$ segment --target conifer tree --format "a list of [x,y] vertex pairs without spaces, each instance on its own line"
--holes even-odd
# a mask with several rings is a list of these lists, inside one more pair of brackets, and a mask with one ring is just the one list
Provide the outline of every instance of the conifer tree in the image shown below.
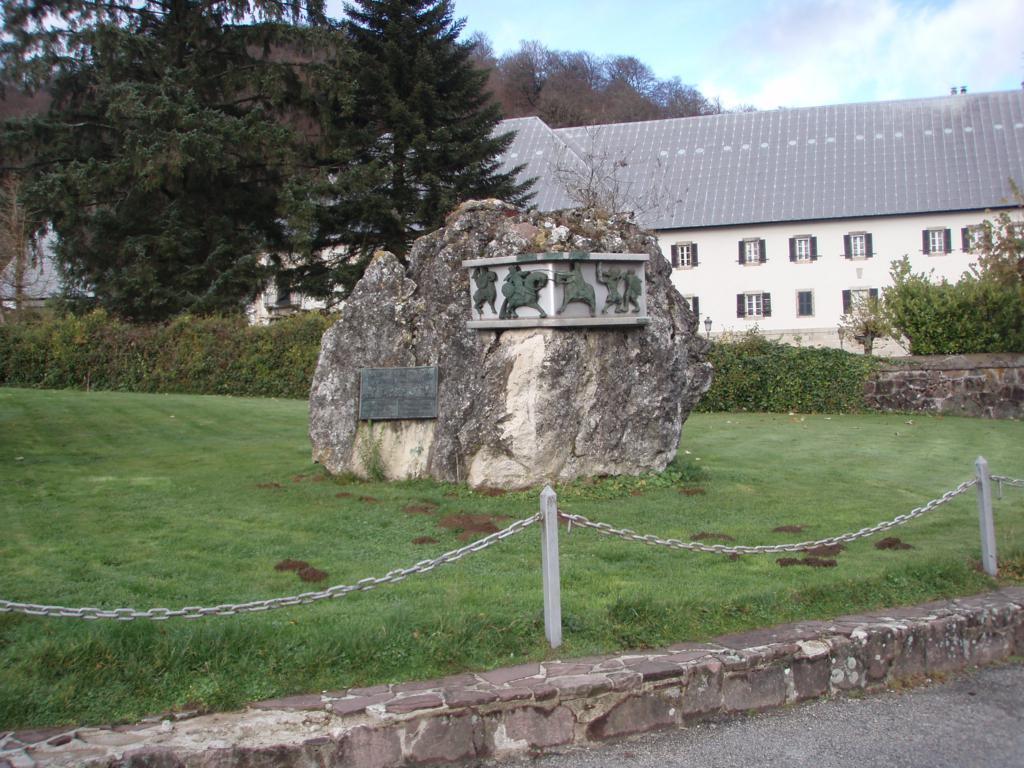
[[58,237],[56,255],[73,287],[118,315],[137,320],[160,320],[178,313],[236,311],[263,286],[268,275],[294,250],[296,238],[312,249],[321,234],[306,225],[316,170],[344,179],[351,168],[339,147],[323,149],[321,124],[336,121],[352,104],[348,80],[347,42],[327,25],[320,0],[303,4],[271,0],[3,0],[5,39],[0,47],[0,76],[6,84],[31,90],[44,87],[51,99],[49,113],[3,125],[4,166],[17,166],[29,182],[25,191],[36,209],[52,222]]
[[446,214],[460,201],[472,198],[496,197],[519,204],[527,198],[527,185],[517,185],[514,172],[500,173],[497,158],[511,142],[512,135],[494,136],[494,131],[502,115],[486,91],[487,72],[472,65],[472,44],[457,40],[465,21],[454,19],[450,0],[359,0],[346,6],[349,33],[357,55],[358,98],[353,117],[362,133],[362,159],[384,171],[385,183],[368,194],[365,209],[370,217],[365,236],[401,256],[415,235],[441,225]]

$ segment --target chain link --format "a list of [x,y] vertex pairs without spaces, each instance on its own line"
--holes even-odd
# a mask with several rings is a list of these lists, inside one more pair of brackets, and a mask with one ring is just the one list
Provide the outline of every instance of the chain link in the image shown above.
[[[445,553],[435,558],[421,561],[406,568],[392,570],[383,576],[361,579],[354,584],[332,586],[320,591],[236,604],[223,604],[210,607],[188,606],[177,609],[158,607],[142,610],[131,608],[104,609],[93,607],[72,608],[63,606],[15,602],[0,599],[0,613],[18,613],[34,616],[77,618],[88,620],[108,619],[122,621],[141,619],[162,621],[173,618],[196,619],[211,616],[226,616],[267,611],[342,597],[352,592],[367,591],[384,585],[397,583],[413,575],[429,573],[439,566],[454,562],[466,556],[483,550],[523,530],[541,519],[540,512],[463,547]],[[673,549],[727,555],[765,554],[800,551],[855,541],[896,527],[919,517],[952,500],[977,484],[977,479],[971,479],[924,505],[892,519],[858,531],[818,540],[786,544],[754,546],[709,545],[698,542],[685,542],[675,539],[663,539],[651,534],[639,534],[630,529],[618,529],[606,523],[594,522],[581,515],[558,512],[559,517],[569,523],[596,530],[600,533],[650,545],[664,546]],[[990,479],[1006,485],[1024,488],[1024,480],[991,474]]]
[[995,475],[990,475],[990,479],[1004,485],[1015,487],[1024,487],[1024,480],[1012,478],[1011,477]]
[[224,604],[210,607],[191,606],[175,609],[157,607],[144,610],[129,608],[104,609],[93,607],[74,608],[0,600],[0,613],[20,613],[33,616],[76,618],[91,620],[109,619],[121,621],[140,619],[162,621],[172,618],[196,619],[211,616],[224,616],[258,612],[299,605],[305,605],[327,599],[339,598],[356,591],[367,591],[383,585],[398,583],[412,575],[428,573],[439,566],[454,562],[466,556],[483,550],[523,530],[541,518],[540,512],[520,520],[503,529],[462,547],[445,553],[435,558],[420,561],[410,567],[393,570],[381,577],[365,578],[351,585],[335,585],[320,591],[237,604]]
[[596,530],[602,534],[619,537],[628,541],[667,547],[673,549],[727,555],[744,555],[795,552],[849,542],[885,531],[903,524],[921,516],[964,493],[977,483],[977,479],[971,479],[922,506],[877,525],[854,532],[819,540],[788,544],[749,546],[706,545],[699,542],[685,542],[675,539],[663,539],[651,534],[639,534],[630,529],[617,529],[606,523],[594,522],[580,515],[559,512],[559,517],[569,523]]

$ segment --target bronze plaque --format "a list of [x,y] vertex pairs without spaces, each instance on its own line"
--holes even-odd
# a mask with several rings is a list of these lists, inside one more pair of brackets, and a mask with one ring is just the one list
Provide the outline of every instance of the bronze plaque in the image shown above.
[[359,420],[416,419],[437,418],[437,366],[424,366],[405,368],[360,368]]

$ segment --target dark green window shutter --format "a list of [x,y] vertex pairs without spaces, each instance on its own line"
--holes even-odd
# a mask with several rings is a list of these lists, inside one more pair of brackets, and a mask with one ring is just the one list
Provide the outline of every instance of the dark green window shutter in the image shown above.
[[926,228],[922,233],[922,254],[930,254],[929,245],[929,232]]
[[792,263],[796,261],[796,238],[789,238],[789,259]]
[[759,239],[759,255],[760,263],[764,263],[767,261],[766,254],[766,244],[764,239]]
[[842,292],[843,314],[851,314],[852,310],[852,295],[850,290],[843,290]]
[[671,254],[671,263],[674,268],[679,267],[679,246],[673,243],[670,248]]
[[945,253],[952,253],[952,244],[951,231],[948,227],[944,231],[944,243]]
[[873,248],[873,238],[872,234],[868,233],[865,236],[865,257],[868,258],[872,257],[874,253]]
[[745,264],[745,242],[742,240],[739,241],[738,258],[738,264]]
[[700,315],[699,304],[699,297],[695,296],[691,300],[690,305],[691,303],[691,308],[694,314],[698,316]]
[[771,298],[770,293],[762,293],[762,313],[764,317],[771,317]]
[[694,267],[698,266],[698,248],[696,243],[692,243],[690,247],[691,249],[691,254],[692,264]]
[[844,243],[844,255],[846,259],[852,259],[852,252],[851,239],[850,235],[843,235]]
[[811,236],[811,260],[816,261],[818,257],[817,241],[817,237]]
[[[741,318],[745,317],[745,298],[744,294],[737,294],[737,317]],[[741,245],[742,248],[742,242]]]
[[966,253],[970,251],[970,241],[969,228],[964,226],[961,230],[961,235],[962,251]]

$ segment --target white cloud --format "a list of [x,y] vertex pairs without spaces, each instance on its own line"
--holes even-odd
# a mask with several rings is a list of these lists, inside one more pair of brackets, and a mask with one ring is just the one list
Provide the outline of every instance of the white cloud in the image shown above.
[[[764,108],[944,95],[950,86],[967,85],[973,92],[1017,87],[1024,73],[1024,4],[1017,0],[955,0],[941,7],[888,0],[832,0],[826,3],[798,0],[776,6],[736,28],[728,49],[732,52],[704,80],[700,89],[708,95],[721,95],[724,104],[749,103]],[[729,85],[715,90],[716,83]]]

